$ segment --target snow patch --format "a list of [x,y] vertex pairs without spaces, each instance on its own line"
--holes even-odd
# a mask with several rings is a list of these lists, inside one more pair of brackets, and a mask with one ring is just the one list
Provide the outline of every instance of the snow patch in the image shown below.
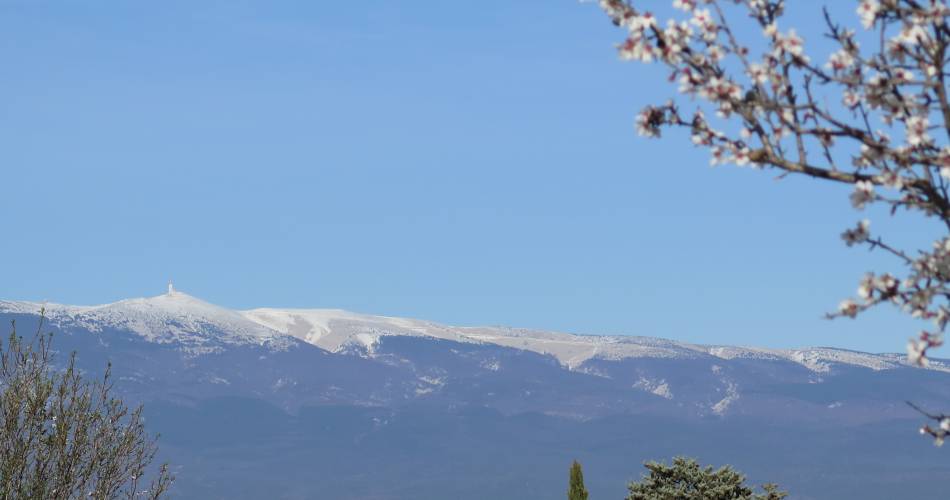
[[495,372],[499,371],[501,369],[501,365],[500,361],[496,359],[486,360],[481,362],[480,365],[483,368]]
[[277,378],[279,379],[273,384],[272,389],[276,391],[289,386],[296,386],[297,384],[296,380],[289,378],[285,378],[281,378]]
[[673,398],[673,394],[667,382],[663,379],[649,379],[645,377],[640,377],[636,383],[632,387],[646,391],[669,400]]
[[418,378],[418,380],[427,384],[438,387],[441,387],[445,385],[445,377],[436,377],[422,376]]
[[365,347],[368,354],[371,355],[375,353],[375,349],[378,344],[379,338],[378,336],[374,336],[370,334],[362,333],[356,335],[355,338],[358,343]]
[[738,386],[733,382],[729,381],[725,381],[727,385],[726,390],[726,396],[711,407],[712,412],[719,416],[723,416],[731,405],[737,400],[739,399]]

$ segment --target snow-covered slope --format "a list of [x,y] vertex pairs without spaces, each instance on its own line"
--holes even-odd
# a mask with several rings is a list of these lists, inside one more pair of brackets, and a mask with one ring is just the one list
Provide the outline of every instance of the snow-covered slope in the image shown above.
[[[170,288],[168,293],[148,298],[131,299],[98,306],[76,306],[0,301],[0,313],[37,314],[43,307],[51,324],[63,329],[79,329],[94,332],[110,329],[130,331],[153,343],[176,343],[192,353],[215,352],[225,345],[261,345],[273,349],[287,349],[299,340],[332,352],[340,352],[355,346],[372,355],[381,338],[391,336],[439,339],[462,343],[495,345],[551,355],[567,368],[574,369],[591,360],[621,360],[634,358],[689,359],[712,357],[728,360],[745,359],[788,361],[799,364],[814,372],[828,372],[834,365],[855,366],[879,370],[892,369],[904,365],[903,356],[888,354],[873,354],[831,348],[777,349],[698,345],[650,337],[581,335],[508,327],[455,327],[422,320],[360,314],[337,309],[280,309],[270,308],[236,311],[214,305]],[[942,371],[950,371],[950,365],[935,360],[929,368]]]
[[219,350],[221,345],[240,345],[247,344],[264,345],[272,349],[286,349],[296,342],[292,337],[246,318],[238,312],[211,304],[181,292],[170,289],[166,294],[153,297],[130,299],[98,306],[76,306],[22,302],[0,301],[0,313],[37,314],[43,309],[50,325],[69,331],[73,329],[100,332],[107,329],[130,331],[153,343],[178,343],[188,350],[198,352]]
[[338,352],[350,345],[361,345],[371,351],[382,336],[409,336],[435,338],[460,342],[480,342],[481,340],[465,333],[464,329],[449,327],[426,321],[359,314],[337,309],[255,309],[241,312],[244,317],[263,326],[289,335],[332,352]]
[[[338,352],[350,345],[362,345],[371,351],[383,336],[403,336],[426,337],[471,343],[490,344],[526,350],[554,356],[565,366],[574,369],[590,359],[620,360],[631,358],[652,358],[689,359],[710,356],[728,360],[735,359],[783,360],[797,363],[815,372],[828,372],[833,365],[850,365],[878,370],[893,369],[905,364],[901,356],[889,354],[872,354],[832,348],[777,349],[699,345],[648,337],[580,335],[505,327],[454,327],[421,320],[358,314],[336,309],[256,309],[241,312],[249,320],[333,352]],[[950,372],[950,365],[936,360],[931,365],[931,369]]]

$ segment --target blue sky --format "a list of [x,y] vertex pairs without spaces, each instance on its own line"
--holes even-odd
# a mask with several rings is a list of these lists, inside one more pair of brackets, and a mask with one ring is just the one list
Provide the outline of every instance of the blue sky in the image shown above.
[[[227,307],[339,307],[361,312],[418,317],[456,324],[503,324],[577,332],[649,335],[699,342],[783,346],[830,345],[875,351],[899,351],[917,326],[894,312],[878,311],[856,321],[825,321],[821,315],[853,292],[866,269],[901,271],[895,261],[841,244],[839,232],[864,216],[848,204],[846,188],[732,167],[709,168],[707,154],[677,135],[652,142],[634,135],[634,115],[643,105],[670,96],[663,71],[617,60],[613,47],[621,35],[595,6],[573,0],[452,2],[174,1],[159,2],[0,0],[0,89],[0,164],[5,240],[0,251],[0,298],[90,304],[161,293],[169,277],[184,291]],[[818,38],[814,20],[820,4],[809,2],[807,12],[792,13],[808,43]],[[922,229],[874,217],[874,226],[914,240]],[[857,25],[850,3],[843,20]]]

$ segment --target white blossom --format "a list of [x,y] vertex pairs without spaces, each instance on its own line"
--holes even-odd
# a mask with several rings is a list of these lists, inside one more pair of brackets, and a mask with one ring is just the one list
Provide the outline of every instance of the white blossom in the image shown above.
[[927,131],[929,124],[929,120],[924,116],[915,115],[909,117],[905,120],[907,140],[908,143],[913,146],[917,146],[933,142]]
[[836,72],[849,68],[855,63],[855,58],[847,49],[841,49],[831,55],[825,66],[830,69]]
[[850,299],[846,299],[841,301],[838,308],[839,312],[841,315],[853,318],[857,315],[859,308],[855,302]]
[[856,92],[848,90],[844,92],[842,101],[844,105],[849,108],[853,108],[860,104],[861,100],[860,95]]
[[896,68],[894,71],[894,77],[901,82],[905,83],[913,81],[914,77],[913,72],[905,68]]
[[853,206],[859,209],[863,209],[866,204],[874,199],[874,186],[871,181],[863,180],[855,183],[855,189],[851,195],[850,199]]
[[768,78],[769,74],[764,65],[757,63],[753,63],[749,65],[747,72],[750,77],[754,83],[760,84],[764,84],[768,82]]
[[638,134],[647,137],[655,138],[660,136],[660,130],[658,123],[662,116],[662,111],[652,107],[646,107],[636,118],[636,127]]
[[908,363],[921,366],[928,366],[929,361],[926,356],[927,343],[916,338],[912,338],[908,340],[907,349]]
[[787,53],[794,57],[798,57],[807,61],[808,58],[803,53],[804,48],[803,41],[797,34],[795,30],[793,29],[784,35],[778,33],[775,38],[774,49],[776,56],[780,55],[782,53]]
[[725,149],[721,146],[712,146],[711,152],[710,165],[714,166],[720,164],[727,162],[727,157]]
[[873,25],[881,6],[877,0],[862,0],[857,8],[857,12],[865,29],[870,29]]
[[734,153],[734,161],[737,166],[743,166],[749,164],[750,160],[750,150],[746,147],[737,149]]
[[700,28],[705,28],[705,26],[709,25],[714,23],[711,15],[709,9],[697,9],[693,11],[693,15],[690,21],[692,24]]
[[844,231],[841,236],[847,245],[850,246],[867,241],[869,237],[869,230],[870,222],[868,219],[864,219],[857,224],[854,228]]
[[692,11],[696,6],[696,0],[673,0],[673,7],[687,12]]
[[874,283],[875,281],[875,277],[873,273],[868,273],[861,281],[858,288],[857,292],[860,297],[867,302],[873,298],[873,293],[875,289]]
[[904,26],[897,38],[897,42],[909,45],[915,45],[923,43],[929,43],[929,34],[918,24],[909,24]]

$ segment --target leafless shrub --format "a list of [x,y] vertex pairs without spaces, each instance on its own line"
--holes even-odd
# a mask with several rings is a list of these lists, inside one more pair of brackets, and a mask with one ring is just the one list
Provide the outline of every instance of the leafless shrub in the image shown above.
[[5,345],[0,343],[0,474],[0,498],[68,499],[89,497],[98,499],[133,498],[161,499],[173,480],[166,465],[162,465],[147,482],[144,478],[157,450],[156,441],[145,432],[141,407],[130,409],[112,394],[111,370],[107,369],[102,379],[94,382],[84,381],[75,365],[75,353],[71,355],[64,369],[58,371],[51,363],[50,343],[53,336],[42,333],[43,321],[30,342],[17,335],[15,325]]

